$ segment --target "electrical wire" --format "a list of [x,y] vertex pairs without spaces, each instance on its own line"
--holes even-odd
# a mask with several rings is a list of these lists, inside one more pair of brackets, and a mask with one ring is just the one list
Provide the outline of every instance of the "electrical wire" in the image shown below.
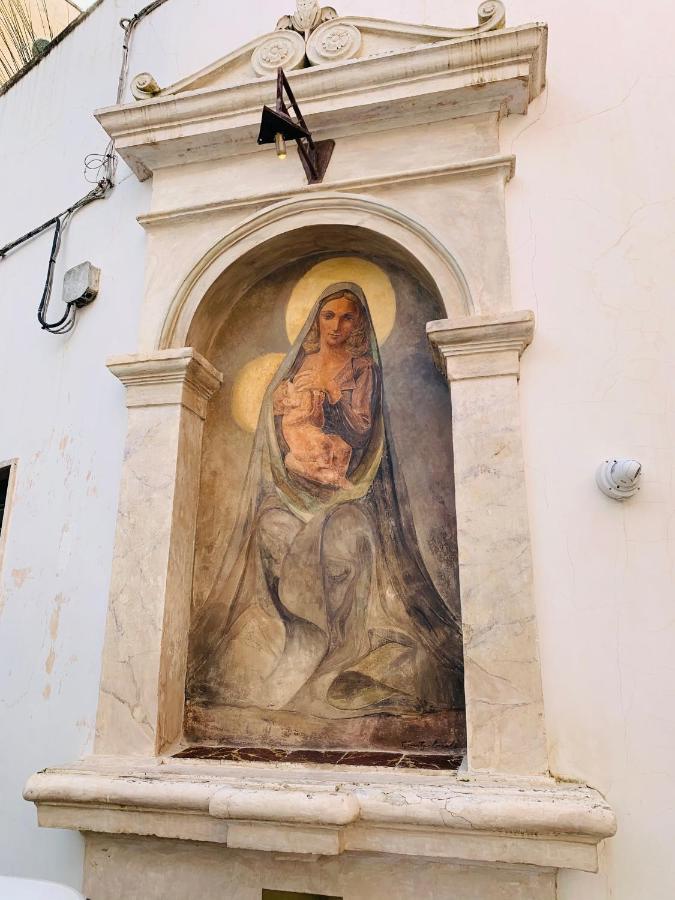
[[[86,156],[84,162],[84,175],[86,180],[95,184],[94,188],[65,210],[18,238],[0,248],[0,262],[12,251],[52,227],[54,231],[45,282],[37,313],[38,321],[42,329],[54,334],[65,334],[74,327],[78,307],[74,301],[67,303],[65,312],[60,318],[52,322],[47,321],[47,311],[51,297],[54,273],[64,231],[73,216],[80,210],[94,201],[107,197],[114,188],[118,159],[114,140],[111,138],[102,154],[92,153]],[[116,94],[116,106],[122,103],[128,75],[128,61],[133,32],[142,19],[164,4],[167,0],[154,0],[131,17],[121,19],[119,24],[123,28],[122,59]]]
[[[76,314],[78,308],[75,301],[67,303],[65,313],[56,322],[48,322],[46,316],[51,294],[55,264],[60,250],[62,236],[71,218],[79,209],[93,201],[104,197],[108,188],[104,181],[101,181],[98,186],[54,219],[54,234],[48,266],[47,275],[37,314],[38,321],[43,329],[55,334],[62,334],[68,332],[74,327]],[[43,231],[49,226],[43,226]]]

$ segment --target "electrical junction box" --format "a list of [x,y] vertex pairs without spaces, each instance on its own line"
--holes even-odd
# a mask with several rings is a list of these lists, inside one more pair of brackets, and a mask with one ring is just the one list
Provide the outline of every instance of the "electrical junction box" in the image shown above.
[[100,269],[94,266],[89,262],[84,262],[66,271],[64,276],[63,287],[63,302],[68,305],[74,304],[78,308],[85,306],[95,299],[99,291]]

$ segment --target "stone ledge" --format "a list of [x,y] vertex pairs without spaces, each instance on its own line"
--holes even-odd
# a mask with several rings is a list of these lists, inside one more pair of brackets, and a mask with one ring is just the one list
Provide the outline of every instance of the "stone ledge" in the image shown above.
[[219,763],[191,760],[96,757],[65,767],[45,770],[30,777],[23,796],[37,805],[39,825],[115,834],[134,834],[220,843],[232,847],[291,853],[333,855],[350,851],[597,871],[597,843],[616,832],[615,815],[599,793],[585,786],[561,784],[546,778],[525,779],[469,778],[437,772],[396,772],[384,769],[313,767],[288,764]]

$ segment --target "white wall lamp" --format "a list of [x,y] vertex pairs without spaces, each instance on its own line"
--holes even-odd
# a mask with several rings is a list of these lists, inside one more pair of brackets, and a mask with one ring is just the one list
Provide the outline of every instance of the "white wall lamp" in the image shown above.
[[639,490],[639,486],[642,467],[639,461],[632,459],[621,459],[611,458],[603,461],[596,470],[596,482],[600,490],[607,496],[616,500],[624,500],[630,498]]

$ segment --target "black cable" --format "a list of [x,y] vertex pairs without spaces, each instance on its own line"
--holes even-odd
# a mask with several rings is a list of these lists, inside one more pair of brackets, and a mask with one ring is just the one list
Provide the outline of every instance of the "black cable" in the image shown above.
[[63,316],[56,322],[48,323],[45,317],[51,293],[54,268],[61,241],[62,221],[58,218],[55,224],[53,241],[48,266],[47,277],[38,309],[37,318],[42,328],[53,333],[63,333],[74,326],[74,315],[70,304],[66,304],[66,310]]
[[0,248],[0,261],[12,250],[51,227],[55,225],[57,221],[75,212],[79,209],[96,199],[101,199],[109,189],[114,186],[108,182],[100,181],[94,190],[90,191],[83,197],[70,207],[43,223],[39,226]]
[[60,247],[63,231],[69,220],[76,212],[95,200],[102,199],[113,186],[107,179],[103,179],[96,187],[65,210],[36,228],[19,238],[0,248],[0,260],[4,259],[7,253],[54,226],[54,235],[49,259],[46,279],[38,309],[37,315],[38,321],[42,328],[50,333],[61,334],[71,330],[74,324],[77,307],[73,303],[67,304],[66,311],[62,317],[55,322],[47,322],[46,314],[51,296],[54,270]]

